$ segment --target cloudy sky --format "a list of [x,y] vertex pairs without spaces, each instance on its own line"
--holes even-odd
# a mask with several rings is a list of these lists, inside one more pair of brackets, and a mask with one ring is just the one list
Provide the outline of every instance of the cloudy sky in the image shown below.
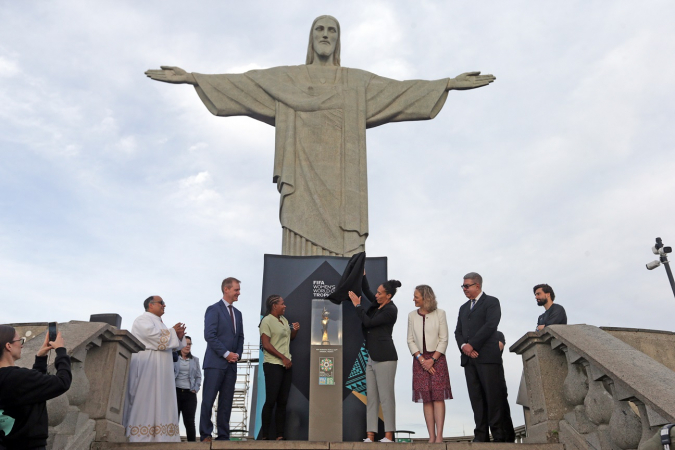
[[[563,2],[343,2],[330,4],[292,0],[281,2],[158,2],[105,1],[3,2],[0,16],[0,323],[87,320],[92,313],[118,312],[129,329],[147,295],[160,294],[167,301],[166,323],[186,322],[197,353],[203,354],[203,310],[220,298],[219,281],[231,275],[243,280],[239,306],[246,318],[247,342],[256,343],[264,253],[281,253],[277,193],[272,178],[274,128],[247,118],[217,118],[208,112],[191,87],[151,82],[142,72],[171,64],[200,73],[236,73],[252,69],[304,63],[310,21],[320,14],[332,14],[342,22],[342,64],[398,79],[437,79],[475,70],[496,74],[497,82],[477,91],[451,92],[443,109],[433,121],[384,125],[368,132],[370,219],[369,256],[388,256],[389,275],[404,283],[395,299],[403,316],[411,310],[414,285],[431,284],[452,322],[464,298],[459,286],[466,271],[479,271],[485,278],[485,291],[500,298],[503,312],[500,327],[510,344],[535,326],[539,313],[530,288],[537,283],[551,283],[571,323],[672,330],[670,316],[661,312],[675,301],[663,268],[645,270],[656,235],[675,246],[675,159],[673,155],[675,107],[675,4],[667,1]],[[398,427],[426,436],[421,405],[410,404],[411,362],[406,355],[405,320],[396,325],[396,342],[401,358],[397,374]],[[458,353],[451,345],[449,355],[454,400],[447,402],[446,436],[472,433],[473,421]],[[522,366],[518,355],[504,357],[514,422],[524,423],[515,399]]]

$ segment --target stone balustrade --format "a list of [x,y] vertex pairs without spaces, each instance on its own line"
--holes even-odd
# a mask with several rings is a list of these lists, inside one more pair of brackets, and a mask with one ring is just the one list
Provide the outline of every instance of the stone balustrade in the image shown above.
[[[131,355],[144,349],[144,345],[129,332],[103,323],[71,321],[67,323],[60,323],[59,328],[65,341],[71,360],[73,381],[68,392],[47,402],[47,407],[49,418],[49,431],[48,450],[66,449],[75,450],[89,450],[93,442],[126,442],[122,419],[129,364]],[[48,323],[25,323],[12,325],[21,337],[26,337],[27,341],[22,351],[22,358],[16,362],[18,366],[30,368],[33,364],[35,355],[44,341]],[[49,359],[48,372],[55,373],[52,354]]]
[[528,333],[511,346],[510,350],[522,356],[528,408],[526,415],[527,435],[523,443],[564,443],[566,450],[623,450],[634,449],[645,450],[645,444],[663,424],[675,422],[675,333],[646,330],[611,328],[603,329],[588,325],[552,325],[541,331]]

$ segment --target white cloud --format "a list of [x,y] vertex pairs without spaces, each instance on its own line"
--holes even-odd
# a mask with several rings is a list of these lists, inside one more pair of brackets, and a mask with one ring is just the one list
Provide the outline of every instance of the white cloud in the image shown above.
[[135,152],[137,148],[136,139],[134,136],[125,136],[119,140],[116,146],[121,152],[128,154]]
[[17,63],[1,56],[0,57],[0,77],[5,78],[14,77],[20,73],[19,67]]

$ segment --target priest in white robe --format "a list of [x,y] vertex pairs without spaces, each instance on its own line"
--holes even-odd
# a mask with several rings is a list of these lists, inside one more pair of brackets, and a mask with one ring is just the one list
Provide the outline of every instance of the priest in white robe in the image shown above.
[[144,305],[146,311],[134,321],[131,333],[144,344],[146,349],[131,356],[123,422],[130,442],[180,442],[180,436],[173,364],[172,350],[182,348],[186,345],[184,324],[179,323],[169,329],[161,320],[166,305],[160,296],[152,296],[145,300]]
[[348,256],[365,250],[365,241],[368,235],[368,207],[366,157],[366,129],[393,122],[433,119],[444,105],[449,90],[465,90],[486,86],[495,80],[494,76],[469,71],[454,78],[431,81],[419,80],[399,81],[382,77],[362,70],[340,67],[340,25],[333,16],[319,16],[311,26],[306,65],[278,67],[239,74],[207,75],[187,72],[175,66],[162,66],[161,70],[148,70],[145,74],[156,81],[193,84],[200,98],[211,113],[218,116],[244,115],[274,126],[276,130],[276,143],[273,179],[281,196],[279,216],[283,231],[283,255],[331,255]]

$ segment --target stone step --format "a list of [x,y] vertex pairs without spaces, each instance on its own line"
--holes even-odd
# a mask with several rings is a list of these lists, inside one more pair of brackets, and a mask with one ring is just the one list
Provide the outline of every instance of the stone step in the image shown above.
[[96,442],[92,444],[91,450],[131,450],[135,449],[152,450],[497,450],[564,450],[563,444],[544,444],[489,443],[456,442],[439,444],[419,443],[373,443],[351,442],[320,442],[298,441],[215,441],[211,443],[114,443]]

